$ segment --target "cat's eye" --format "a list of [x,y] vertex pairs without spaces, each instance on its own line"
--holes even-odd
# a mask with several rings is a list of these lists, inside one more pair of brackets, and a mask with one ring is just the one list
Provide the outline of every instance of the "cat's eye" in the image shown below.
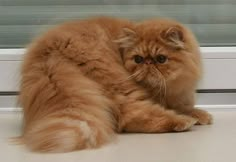
[[134,56],[134,61],[138,64],[142,63],[144,60],[145,59],[141,56],[137,55]]
[[167,57],[163,55],[158,55],[156,58],[156,60],[157,62],[162,64],[166,62],[167,61]]

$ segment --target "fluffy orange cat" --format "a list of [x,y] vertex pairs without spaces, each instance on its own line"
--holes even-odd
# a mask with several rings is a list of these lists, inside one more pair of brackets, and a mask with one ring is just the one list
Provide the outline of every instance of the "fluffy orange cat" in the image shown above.
[[189,130],[194,124],[211,124],[212,116],[205,111],[194,108],[194,95],[196,86],[201,74],[201,60],[198,43],[190,30],[179,23],[172,20],[160,19],[144,21],[139,23],[115,18],[102,17],[85,20],[66,23],[51,30],[34,42],[27,51],[23,66],[19,99],[24,113],[24,125],[22,137],[23,141],[31,150],[41,152],[66,152],[81,149],[98,147],[112,140],[116,132],[134,132],[155,133],[181,131]]

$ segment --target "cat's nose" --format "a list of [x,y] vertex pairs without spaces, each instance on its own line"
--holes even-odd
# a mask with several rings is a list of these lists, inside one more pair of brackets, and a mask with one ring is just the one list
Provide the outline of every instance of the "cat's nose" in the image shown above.
[[150,59],[146,59],[145,62],[145,64],[153,64],[153,60]]

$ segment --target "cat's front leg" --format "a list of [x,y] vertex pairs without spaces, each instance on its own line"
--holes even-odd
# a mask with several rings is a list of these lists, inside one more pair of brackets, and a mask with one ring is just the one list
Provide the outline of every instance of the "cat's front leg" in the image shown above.
[[194,108],[190,109],[191,110],[185,112],[185,114],[189,115],[194,118],[198,120],[199,121],[195,124],[203,125],[212,124],[213,120],[213,119],[212,115],[207,112],[207,111],[196,108]]
[[194,107],[194,93],[187,93],[189,94],[184,94],[173,96],[169,96],[167,102],[168,107],[176,111],[176,112],[190,116],[198,120],[196,124],[203,125],[212,124],[213,120],[213,118],[211,114],[204,110],[197,108]]
[[155,104],[148,100],[133,100],[126,99],[128,100],[124,103],[123,103],[120,109],[121,111],[121,117],[119,128],[120,126],[120,131],[129,132],[153,133],[173,132],[177,132],[189,130],[197,121],[197,120],[191,117],[184,115],[180,115],[171,110],[167,110],[165,109],[161,106],[157,104]]

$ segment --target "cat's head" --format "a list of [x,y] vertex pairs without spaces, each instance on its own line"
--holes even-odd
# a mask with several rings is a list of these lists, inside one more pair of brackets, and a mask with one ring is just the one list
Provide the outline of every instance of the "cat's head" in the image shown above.
[[146,86],[153,87],[163,86],[164,84],[170,87],[174,84],[178,85],[179,84],[195,84],[199,78],[201,73],[201,68],[199,46],[195,38],[190,30],[185,27],[181,24],[175,21],[166,19],[161,19],[157,20],[151,20],[140,23],[131,28],[124,28],[121,35],[116,41],[119,44],[123,61],[125,67],[131,74],[131,78],[135,79],[137,82],[141,83]]

